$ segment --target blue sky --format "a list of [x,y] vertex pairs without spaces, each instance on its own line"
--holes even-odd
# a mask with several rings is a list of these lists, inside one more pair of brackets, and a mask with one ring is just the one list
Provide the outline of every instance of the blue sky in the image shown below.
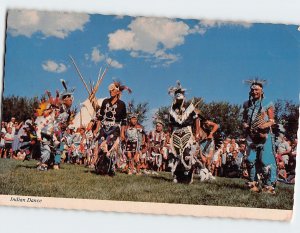
[[180,80],[183,86],[188,89],[187,94],[188,99],[195,96],[204,98],[206,102],[215,101],[227,101],[231,103],[240,104],[248,97],[248,88],[242,80],[257,76],[269,80],[264,90],[268,99],[287,99],[298,102],[300,85],[300,55],[299,51],[300,39],[300,33],[295,25],[255,24],[240,22],[225,22],[209,20],[185,20],[177,19],[111,16],[30,11],[10,11],[8,15],[5,62],[4,89],[4,96],[15,94],[28,97],[39,96],[47,89],[53,92],[57,89],[62,90],[59,78],[66,79],[70,87],[76,87],[75,96],[75,104],[82,102],[87,98],[87,93],[76,72],[68,56],[73,56],[86,80],[96,80],[100,66],[105,68],[107,61],[112,60],[112,66],[108,71],[97,95],[98,99],[108,95],[107,87],[113,78],[120,80],[133,89],[133,94],[129,95],[124,93],[123,98],[126,102],[132,98],[136,102],[149,102],[151,112],[161,106],[170,105],[171,99],[167,93],[167,88],[175,84],[176,80]]

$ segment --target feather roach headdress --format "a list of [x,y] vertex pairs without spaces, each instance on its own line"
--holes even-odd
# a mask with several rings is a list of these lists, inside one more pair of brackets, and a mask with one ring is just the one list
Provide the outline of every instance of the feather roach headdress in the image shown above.
[[136,117],[134,118],[138,118],[140,114],[140,112],[135,111],[134,108],[133,101],[130,101],[128,104],[128,109],[127,118],[130,119]]
[[[255,79],[245,80],[244,79],[244,83],[245,83],[249,85],[251,90],[254,89],[258,88],[263,89],[264,83],[265,85],[267,81],[265,80],[258,79],[258,77],[253,78]],[[249,95],[248,102],[251,103],[252,101],[251,91],[250,90]],[[262,91],[261,99],[265,98],[264,97],[264,92]],[[260,108],[259,112],[262,108],[262,104],[260,100]]]
[[133,113],[128,113],[128,119],[134,118],[138,118],[139,117],[139,113],[131,112]]
[[186,89],[182,88],[180,81],[176,81],[176,85],[177,84],[175,87],[170,87],[168,90],[168,94],[172,96],[174,96],[179,93],[183,94],[184,96]]
[[244,84],[245,83],[249,85],[251,89],[255,87],[255,86],[259,86],[259,87],[263,88],[264,84],[268,83],[267,82],[266,80],[261,80],[256,77],[255,79],[248,80],[244,80]]
[[159,124],[164,125],[163,121],[161,119],[158,114],[155,114],[153,117],[153,121],[155,124]]
[[75,88],[69,89],[68,89],[66,81],[64,79],[60,79],[60,80],[62,84],[64,89],[60,94],[60,98],[63,99],[63,97],[68,95],[73,96]]

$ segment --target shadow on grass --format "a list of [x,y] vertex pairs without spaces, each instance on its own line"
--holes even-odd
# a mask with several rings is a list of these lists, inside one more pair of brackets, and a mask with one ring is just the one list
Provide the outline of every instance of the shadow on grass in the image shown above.
[[[37,165],[23,165],[19,164],[15,166],[14,170],[18,170],[20,168],[33,169],[37,170]],[[47,169],[50,170],[54,170],[56,169],[52,169],[54,168],[50,166],[51,167]],[[67,170],[64,168],[60,167],[59,170]]]
[[90,173],[94,175],[100,175],[98,174],[97,174],[95,170],[84,170],[84,173]]
[[15,170],[16,170],[20,168],[34,169],[38,168],[37,167],[36,165],[16,165]]

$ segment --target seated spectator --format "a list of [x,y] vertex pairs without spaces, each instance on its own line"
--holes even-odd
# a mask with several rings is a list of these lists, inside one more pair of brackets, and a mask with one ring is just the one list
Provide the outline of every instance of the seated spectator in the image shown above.
[[235,139],[231,139],[227,146],[227,151],[228,153],[232,153],[232,151],[236,150],[237,152],[239,151],[239,147],[238,144],[237,144]]
[[278,178],[282,180],[286,180],[287,178],[287,173],[286,171],[284,162],[282,161],[283,162],[279,162],[278,165]]
[[23,162],[26,156],[26,151],[23,149],[22,149],[19,151],[18,152],[16,156],[13,156],[13,159],[18,160],[22,160]]
[[291,147],[291,151],[289,155],[289,159],[288,163],[286,167],[287,175],[288,176],[287,179],[289,183],[294,183],[295,181],[295,174],[296,164],[297,146],[297,139],[294,139],[292,142]]
[[225,165],[224,174],[225,177],[234,178],[238,178],[241,176],[241,172],[240,168],[241,164],[239,162],[238,154],[237,150],[233,150],[231,154],[230,152],[227,156],[227,160]]
[[282,159],[283,160],[285,165],[287,165],[289,161],[289,154],[291,151],[291,147],[287,141],[286,142],[284,135],[280,133],[277,142],[277,153],[276,157],[280,160]]

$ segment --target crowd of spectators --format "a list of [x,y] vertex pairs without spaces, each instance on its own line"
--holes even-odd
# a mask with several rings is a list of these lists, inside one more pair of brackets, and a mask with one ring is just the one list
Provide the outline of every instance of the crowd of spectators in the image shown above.
[[[249,176],[249,166],[251,166],[247,158],[247,147],[245,139],[226,138],[223,142],[219,149],[215,151],[213,160],[212,161],[211,171],[213,175],[226,177],[233,178],[243,178],[247,179]],[[295,183],[295,175],[297,147],[297,139],[289,140],[283,134],[279,134],[279,138],[276,138],[274,150],[275,150],[277,166],[278,181],[286,183]]]
[[[34,131],[34,125],[32,121],[21,122],[17,121],[15,117],[12,117],[9,122],[2,121],[1,126],[0,152],[1,158],[20,160],[24,161],[32,159],[38,159],[40,155],[39,147],[39,142]],[[210,164],[206,165],[206,169],[214,176],[219,176],[231,178],[242,178],[247,179],[249,172],[249,165],[247,159],[247,148],[245,139],[239,138],[234,138],[226,137],[223,141],[214,151],[209,159]],[[97,146],[95,143],[93,131],[93,124],[85,128],[83,127],[75,129],[72,125],[69,125],[61,139],[60,148],[58,148],[61,154],[61,159],[60,163],[69,163],[94,167],[97,159]],[[280,133],[276,140],[274,149],[276,153],[278,181],[286,183],[295,183],[295,174],[297,147],[297,139],[290,140],[286,138],[284,134]],[[151,153],[151,134],[148,134],[145,140],[147,143],[141,147],[141,152],[140,159],[142,164],[141,169],[143,173],[156,173],[160,171],[169,171],[172,169],[167,165],[171,162],[172,157],[167,155],[167,147],[168,143],[165,143],[157,153]],[[167,133],[164,140],[168,140]],[[116,163],[120,165],[122,170],[121,163]],[[23,132],[20,134],[20,129]]]

